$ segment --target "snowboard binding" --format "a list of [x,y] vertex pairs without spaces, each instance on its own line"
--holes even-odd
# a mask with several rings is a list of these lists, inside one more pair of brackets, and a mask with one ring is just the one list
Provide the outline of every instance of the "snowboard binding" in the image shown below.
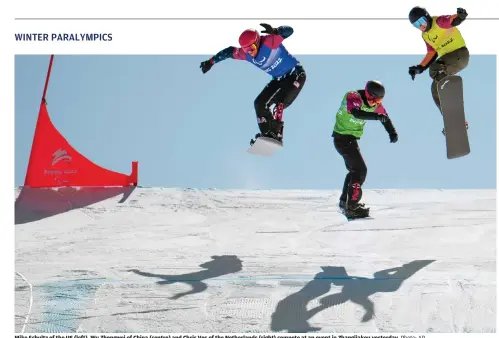
[[258,133],[256,134],[254,138],[250,140],[250,146],[252,146],[256,141],[259,137],[266,137],[271,138],[281,143],[282,145],[282,134],[280,134],[280,133],[276,135],[274,132],[270,131],[264,134],[260,133]]
[[343,215],[349,220],[357,219],[362,218],[366,218],[370,217],[370,208],[366,207],[364,203],[359,203],[352,208],[347,208],[345,202],[340,202],[339,207]]
[[281,103],[275,105],[272,115],[274,119],[271,122],[271,130],[265,133],[260,133],[256,134],[254,138],[250,140],[250,147],[254,144],[258,138],[262,136],[271,138],[276,140],[281,143],[283,142],[283,135],[284,123],[282,120],[284,109],[284,105]]
[[256,138],[257,140],[261,135],[261,133],[257,133],[259,134],[256,134],[254,138],[250,140],[250,146],[251,146],[256,142]]
[[357,219],[368,218],[370,217],[370,212],[369,214],[370,209],[368,208],[364,208],[366,209],[356,210],[344,210],[343,213],[348,220],[353,220]]

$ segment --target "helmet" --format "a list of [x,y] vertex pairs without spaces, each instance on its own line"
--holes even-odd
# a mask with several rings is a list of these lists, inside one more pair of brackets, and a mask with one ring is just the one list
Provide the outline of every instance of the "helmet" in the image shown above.
[[239,43],[241,47],[246,48],[244,47],[249,47],[253,44],[258,45],[260,38],[259,32],[253,29],[248,29],[241,33],[241,34],[239,38]]
[[421,26],[425,25],[425,27],[424,31],[428,31],[431,27],[432,19],[430,15],[426,9],[418,6],[415,7],[410,10],[409,15],[409,19],[412,25],[413,24],[416,28],[420,29]]
[[385,89],[382,83],[378,81],[375,80],[371,80],[366,83],[365,89],[366,97],[370,100],[375,100],[380,101],[384,98],[385,94]]

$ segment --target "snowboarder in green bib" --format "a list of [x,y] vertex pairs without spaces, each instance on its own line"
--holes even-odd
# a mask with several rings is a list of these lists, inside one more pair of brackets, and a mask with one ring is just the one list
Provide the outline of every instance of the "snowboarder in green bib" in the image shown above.
[[372,80],[367,82],[363,90],[350,91],[345,94],[340,107],[336,115],[336,119],[332,135],[334,142],[335,149],[343,158],[348,172],[345,179],[341,196],[340,195],[339,207],[348,218],[369,217],[369,210],[363,203],[359,203],[362,197],[362,186],[365,180],[367,172],[367,168],[362,156],[357,141],[361,138],[367,120],[380,120],[389,135],[390,142],[395,143],[398,139],[398,135],[391,120],[382,104],[382,101],[385,95],[385,88],[381,82]]

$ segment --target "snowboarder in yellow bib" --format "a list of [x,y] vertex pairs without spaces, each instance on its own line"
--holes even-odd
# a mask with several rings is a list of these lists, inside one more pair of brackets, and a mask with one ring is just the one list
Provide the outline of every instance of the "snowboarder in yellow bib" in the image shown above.
[[429,74],[432,79],[431,91],[434,102],[441,113],[440,99],[437,90],[437,86],[438,82],[448,75],[454,75],[466,68],[469,62],[469,53],[465,41],[457,27],[465,20],[468,14],[464,8],[457,8],[457,14],[451,15],[431,16],[425,8],[419,7],[413,7],[409,14],[409,19],[413,26],[417,28],[422,32],[422,36],[427,48],[427,53],[425,57],[419,65],[409,67],[409,73],[413,80],[417,74],[420,74],[429,68]]

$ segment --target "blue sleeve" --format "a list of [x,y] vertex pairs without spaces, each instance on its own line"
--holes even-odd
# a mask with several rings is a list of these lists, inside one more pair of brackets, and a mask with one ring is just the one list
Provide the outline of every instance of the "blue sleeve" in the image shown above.
[[279,29],[278,30],[279,34],[280,35],[285,39],[289,37],[293,34],[294,31],[292,27],[288,26],[281,26],[277,28]]
[[229,58],[233,58],[233,52],[235,48],[235,47],[230,46],[232,47],[228,47],[222,50],[212,57],[211,60],[214,62],[212,63],[217,63],[227,59]]

